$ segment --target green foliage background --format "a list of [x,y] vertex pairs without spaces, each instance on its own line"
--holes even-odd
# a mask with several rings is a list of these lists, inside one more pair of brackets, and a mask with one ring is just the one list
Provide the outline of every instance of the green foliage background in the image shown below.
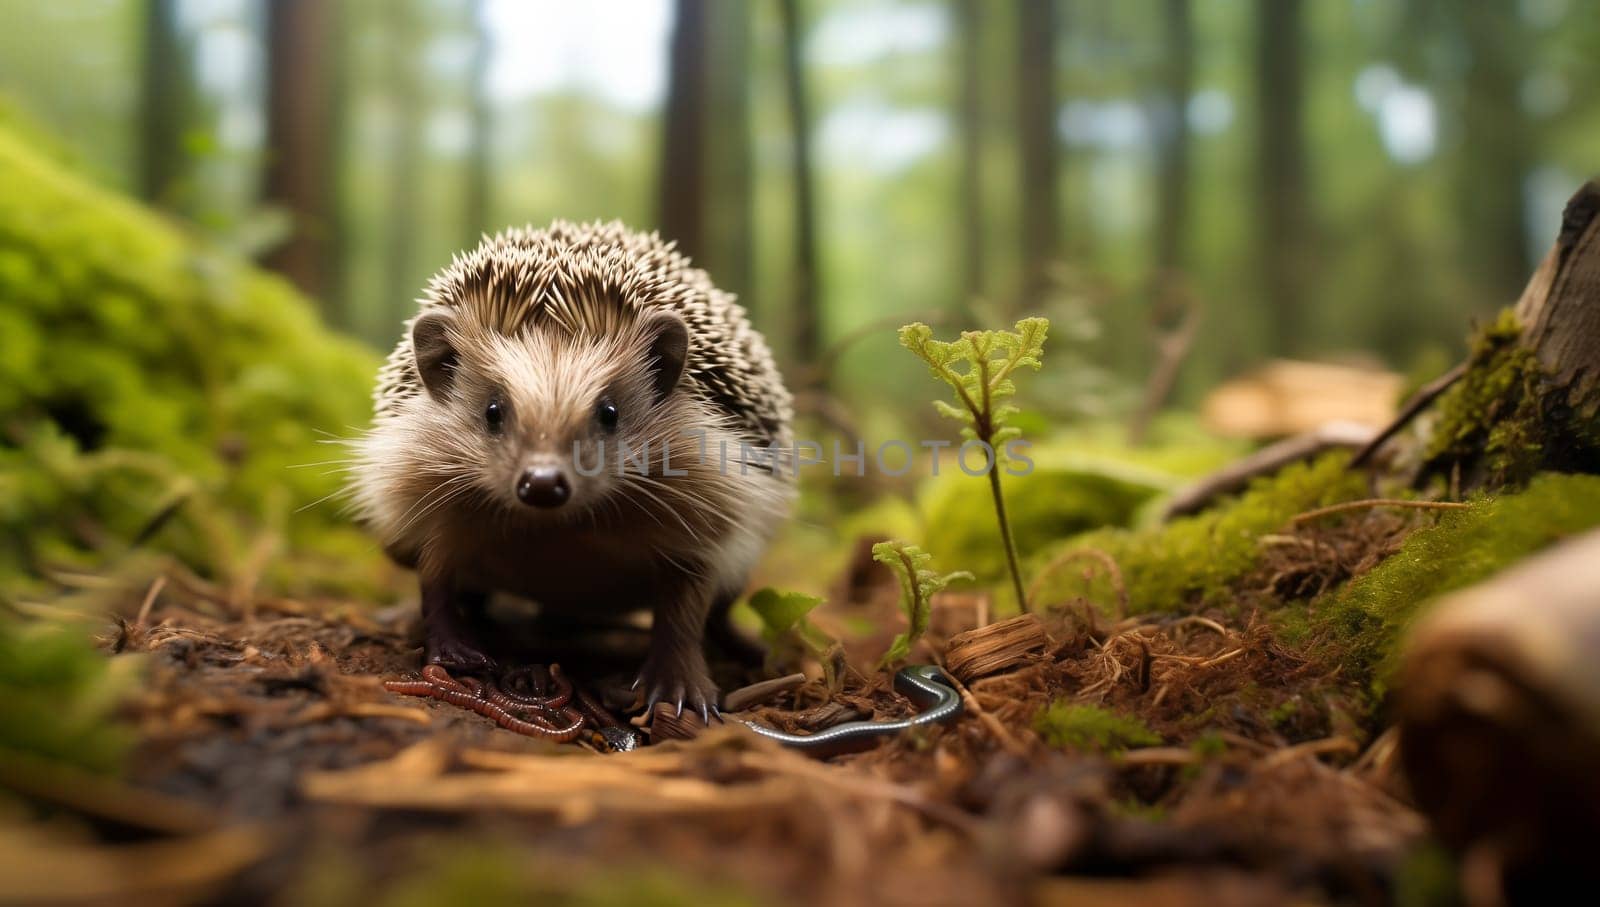
[[[0,590],[13,595],[26,572],[46,565],[90,561],[154,528],[151,546],[179,553],[199,569],[224,573],[254,533],[269,532],[324,561],[337,560],[344,576],[371,576],[374,551],[328,506],[304,508],[338,489],[336,469],[311,465],[341,458],[340,448],[318,442],[353,435],[368,420],[367,392],[378,360],[368,348],[325,331],[311,305],[284,282],[242,263],[176,224],[76,175],[11,129],[0,129],[0,540]],[[159,527],[154,521],[170,505],[177,516]],[[317,573],[300,573],[301,586]]]

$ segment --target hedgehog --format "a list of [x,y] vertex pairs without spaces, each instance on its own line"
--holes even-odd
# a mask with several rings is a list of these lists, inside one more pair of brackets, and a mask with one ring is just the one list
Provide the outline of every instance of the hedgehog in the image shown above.
[[708,720],[718,703],[702,647],[707,633],[736,642],[726,615],[792,502],[794,481],[781,452],[792,448],[791,400],[767,345],[733,296],[720,290],[672,244],[616,223],[555,223],[545,229],[517,228],[487,238],[434,275],[376,381],[374,427],[358,441],[352,493],[358,513],[396,563],[415,569],[420,583],[425,662],[480,673],[498,667],[472,631],[472,614],[496,592],[518,596],[560,615],[609,616],[647,609],[653,616],[648,653],[635,681],[650,715],[658,702],[693,708]]

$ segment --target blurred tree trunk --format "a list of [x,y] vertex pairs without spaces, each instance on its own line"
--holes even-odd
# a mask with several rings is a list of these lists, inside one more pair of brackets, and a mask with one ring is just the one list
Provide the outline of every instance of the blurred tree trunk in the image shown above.
[[1157,124],[1158,182],[1158,208],[1155,258],[1156,286],[1160,286],[1175,272],[1183,269],[1185,256],[1184,243],[1188,229],[1190,164],[1187,108],[1193,85],[1194,47],[1191,0],[1166,0],[1164,17],[1167,57],[1163,78],[1162,98]]
[[951,17],[956,24],[958,48],[958,101],[956,120],[960,138],[960,217],[962,293],[960,304],[965,307],[983,295],[986,281],[983,235],[984,219],[982,172],[983,123],[981,18],[978,0],[953,0]]
[[670,45],[669,78],[664,112],[659,209],[660,232],[665,239],[675,241],[684,253],[697,261],[706,251],[706,220],[705,127],[709,104],[709,83],[707,64],[709,37],[709,0],[676,0],[673,32]]
[[1302,0],[1256,0],[1257,93],[1258,257],[1273,352],[1286,355],[1301,345],[1310,265],[1308,183],[1302,116],[1304,106],[1302,17]]
[[1532,129],[1520,103],[1519,92],[1526,66],[1518,7],[1514,4],[1461,2],[1456,9],[1468,63],[1463,94],[1462,167],[1458,193],[1465,242],[1462,259],[1484,306],[1501,306],[1516,298],[1533,264],[1529,252],[1529,223],[1523,197],[1523,180],[1529,168]]
[[188,69],[184,44],[178,35],[176,17],[177,0],[147,0],[144,18],[140,124],[140,189],[142,197],[158,205],[169,200],[169,194],[182,175],[185,161],[183,138],[188,101]]
[[332,46],[335,5],[317,0],[274,0],[266,4],[267,66],[267,158],[262,193],[264,202],[282,208],[291,218],[291,232],[286,241],[265,256],[265,264],[285,275],[311,296],[321,298],[331,285],[332,234],[336,224],[335,185],[336,151],[332,85],[336,84],[336,61]]
[[404,306],[418,294],[414,242],[420,212],[419,197],[422,127],[426,98],[421,79],[422,55],[419,51],[419,24],[414,0],[390,0],[385,6],[390,43],[386,57],[388,65],[387,78],[394,130],[389,143],[392,156],[389,172],[388,211],[384,249],[385,306]]
[[795,203],[795,263],[792,328],[795,355],[801,363],[815,363],[821,353],[822,333],[818,283],[819,271],[815,232],[815,189],[810,148],[810,119],[802,59],[804,31],[797,0],[779,0],[782,22],[785,84],[792,127],[792,154]]
[[492,211],[490,187],[493,177],[493,112],[488,83],[490,65],[494,51],[494,38],[488,28],[486,0],[473,0],[469,8],[474,46],[469,89],[470,134],[465,184],[464,231],[464,247],[477,246],[482,234],[491,229]]
[[708,220],[709,244],[706,265],[720,287],[739,296],[748,305],[752,303],[754,256],[754,222],[749,89],[750,7],[742,0],[718,0],[710,25],[709,71],[712,121],[707,138],[707,156],[711,179],[711,197],[713,202]]
[[1017,0],[1018,51],[1018,141],[1020,156],[1020,176],[1022,305],[1025,309],[1038,306],[1050,286],[1050,267],[1059,251],[1061,237],[1058,193],[1059,169],[1055,75],[1056,10],[1054,0]]
[[748,300],[753,262],[753,224],[748,89],[749,7],[738,0],[679,0],[672,41],[668,95],[664,112],[659,195],[661,231],[712,276],[718,286]]

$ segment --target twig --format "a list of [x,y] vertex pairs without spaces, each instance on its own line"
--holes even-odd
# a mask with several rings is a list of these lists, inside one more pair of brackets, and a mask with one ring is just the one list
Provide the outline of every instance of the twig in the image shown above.
[[1158,361],[1147,382],[1142,402],[1129,425],[1129,443],[1136,446],[1142,444],[1150,423],[1170,396],[1181,368],[1187,358],[1202,320],[1202,307],[1187,286],[1178,281],[1170,281],[1164,296],[1175,297],[1184,312],[1181,322],[1172,330],[1161,333],[1157,340]]
[[1231,731],[1218,731],[1218,736],[1229,745],[1236,746],[1249,750],[1258,754],[1267,754],[1275,751],[1273,747]]
[[1450,510],[1466,510],[1470,505],[1463,503],[1408,500],[1402,499],[1375,498],[1341,503],[1305,512],[1293,517],[1291,522],[1300,523],[1339,513],[1381,506],[1417,509]]
[[846,769],[831,768],[795,754],[781,752],[777,754],[744,753],[739,761],[744,767],[759,772],[786,774],[819,782],[856,794],[892,801],[914,809],[928,816],[969,834],[977,833],[977,824],[972,817],[946,804],[932,799],[911,788],[889,781],[860,776]]
[[1246,649],[1239,648],[1198,663],[1195,667],[1202,668],[1206,668],[1213,667],[1231,660],[1245,653]]
[[1352,456],[1351,467],[1361,466],[1366,463],[1382,445],[1408,424],[1424,409],[1465,375],[1468,368],[1468,362],[1462,362],[1418,390],[1404,405],[1393,421],[1381,430],[1369,442]]
[[149,790],[135,787],[63,764],[47,761],[40,757],[0,747],[0,771],[10,789],[41,801],[85,815],[130,827],[175,835],[196,834],[216,828],[219,823],[216,814],[190,801]]
[[1348,769],[1352,773],[1361,773],[1371,769],[1373,773],[1381,773],[1385,771],[1393,757],[1398,751],[1399,737],[1399,729],[1397,724],[1388,728],[1375,740],[1366,749]]
[[1199,615],[1190,615],[1175,621],[1172,626],[1177,627],[1192,623],[1213,631],[1227,639],[1231,634],[1229,630],[1218,622]]
[[1358,448],[1371,442],[1375,432],[1368,426],[1350,422],[1330,422],[1310,432],[1292,437],[1271,445],[1208,476],[1181,490],[1168,503],[1164,515],[1166,519],[1198,512],[1203,509],[1216,497],[1244,489],[1252,479],[1272,474],[1291,463],[1309,459],[1329,450],[1343,448]]
[[731,691],[724,696],[721,708],[726,711],[734,712],[743,711],[769,700],[782,693],[795,689],[804,684],[807,678],[802,672],[762,681]]
[[152,583],[145,596],[135,619],[135,626],[142,628],[145,624],[155,601],[168,582],[164,574],[157,577]]
[[950,672],[946,671],[945,676],[954,684],[961,695],[965,705],[979,721],[983,723],[1010,754],[1025,758],[1028,752],[1027,748],[1011,734],[1009,730],[993,715],[983,708],[968,688]]
[[1343,737],[1332,737],[1300,743],[1280,749],[1267,755],[1262,762],[1263,766],[1273,767],[1285,764],[1307,756],[1314,756],[1339,752],[1357,752],[1360,746],[1353,740]]
[[1150,747],[1141,749],[1132,750],[1122,754],[1117,761],[1120,766],[1130,766],[1191,765],[1199,762],[1203,759],[1190,749],[1178,747]]

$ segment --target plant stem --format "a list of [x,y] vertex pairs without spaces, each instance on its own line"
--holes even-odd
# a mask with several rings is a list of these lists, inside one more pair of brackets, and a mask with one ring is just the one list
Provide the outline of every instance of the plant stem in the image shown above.
[[990,484],[999,526],[1020,611],[1027,614],[1030,610],[1020,573],[1016,551],[1006,510],[1000,482],[1000,471],[998,461],[989,471]]

